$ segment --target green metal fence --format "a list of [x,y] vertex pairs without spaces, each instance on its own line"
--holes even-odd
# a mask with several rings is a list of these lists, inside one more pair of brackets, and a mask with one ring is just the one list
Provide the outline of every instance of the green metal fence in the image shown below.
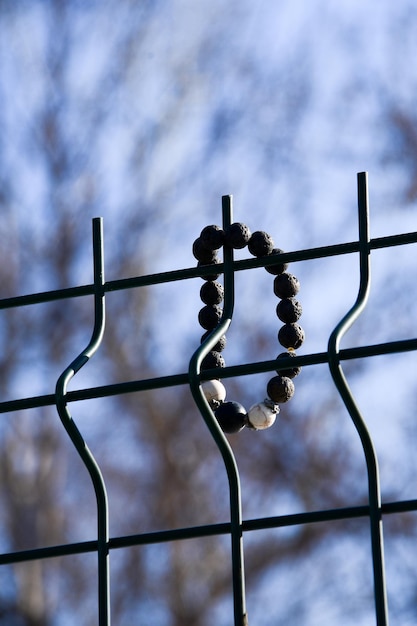
[[[175,271],[106,282],[104,276],[102,218],[93,219],[93,246],[94,284],[4,299],[0,301],[0,310],[90,295],[94,296],[95,319],[90,343],[63,372],[57,381],[55,393],[0,402],[0,413],[55,405],[64,427],[90,475],[96,496],[97,510],[97,536],[89,541],[0,554],[0,565],[96,551],[98,560],[98,625],[110,625],[110,589],[109,556],[114,549],[216,535],[230,535],[234,604],[234,625],[239,626],[247,624],[245,590],[243,536],[254,530],[294,526],[303,524],[366,517],[369,522],[373,569],[376,625],[386,626],[389,620],[386,593],[382,523],[384,515],[417,510],[417,500],[381,503],[380,486],[377,457],[372,439],[344,375],[342,362],[353,359],[417,350],[417,338],[346,349],[340,347],[343,336],[365,308],[369,291],[371,255],[373,250],[417,243],[417,232],[371,239],[369,233],[367,174],[361,172],[358,176],[358,240],[348,243],[301,250],[265,257],[234,261],[232,248],[225,248],[223,263],[216,265],[216,271],[223,274],[225,298],[222,320],[192,357],[188,371],[150,379],[69,391],[66,386],[98,349],[105,330],[105,293],[176,281],[182,281],[212,273],[211,267],[188,268]],[[288,358],[243,364],[222,369],[222,379],[295,367],[327,363],[335,385],[357,430],[365,456],[368,478],[368,505],[317,511],[247,520],[242,519],[239,470],[232,450],[201,390],[200,382],[218,377],[218,370],[200,370],[202,360],[228,328],[233,316],[235,272],[282,262],[302,261],[356,253],[359,261],[360,275],[357,300],[330,335],[327,351]],[[69,405],[77,401],[187,384],[224,461],[229,483],[230,501],[230,522],[124,536],[110,537],[108,527],[108,506],[106,489],[100,469],[71,416]],[[222,198],[223,228],[233,221],[231,195]]]

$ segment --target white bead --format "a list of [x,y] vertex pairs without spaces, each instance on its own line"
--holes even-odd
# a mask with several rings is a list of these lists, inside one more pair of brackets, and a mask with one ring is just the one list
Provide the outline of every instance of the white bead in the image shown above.
[[215,379],[215,380],[202,381],[201,386],[202,390],[207,401],[214,410],[225,400],[226,396],[226,390],[224,386],[220,381]]
[[279,412],[279,406],[270,402],[260,402],[251,407],[248,412],[248,427],[256,430],[260,430],[268,428],[273,425]]

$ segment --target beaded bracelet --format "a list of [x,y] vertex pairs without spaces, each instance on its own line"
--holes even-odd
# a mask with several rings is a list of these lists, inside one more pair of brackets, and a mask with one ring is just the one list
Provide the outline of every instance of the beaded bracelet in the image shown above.
[[[301,372],[301,366],[277,370],[277,375],[270,379],[267,385],[267,396],[263,401],[251,406],[248,413],[240,403],[226,400],[226,389],[219,379],[203,381],[201,385],[204,394],[224,433],[235,433],[247,427],[253,430],[263,430],[273,425],[280,410],[279,403],[285,403],[293,397],[295,389],[293,379]],[[282,250],[274,247],[272,237],[263,231],[251,232],[247,226],[241,223],[233,223],[224,231],[217,225],[206,226],[193,244],[193,254],[198,262],[198,266],[219,264],[217,252],[222,246],[238,249],[248,246],[249,252],[256,257],[282,254]],[[277,317],[284,323],[278,333],[278,341],[287,351],[278,355],[277,359],[295,356],[295,350],[304,343],[305,334],[298,321],[302,313],[302,307],[295,297],[300,289],[300,283],[294,275],[287,272],[288,264],[278,263],[273,265],[268,265],[265,269],[274,276],[274,293],[280,299],[276,308]],[[200,324],[206,331],[201,339],[202,343],[219,323],[222,315],[221,303],[224,296],[224,287],[216,281],[219,275],[214,273],[201,278],[205,281],[200,290],[200,298],[205,306],[199,312],[198,318]],[[225,367],[225,362],[221,353],[226,346],[226,337],[224,334],[203,360],[201,366],[202,370]]]

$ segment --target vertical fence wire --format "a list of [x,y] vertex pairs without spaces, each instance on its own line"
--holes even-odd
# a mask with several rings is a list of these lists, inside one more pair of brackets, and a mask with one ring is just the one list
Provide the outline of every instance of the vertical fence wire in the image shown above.
[[[229,484],[231,546],[234,618],[234,626],[247,626],[245,590],[242,521],[241,493],[239,473],[235,457],[228,441],[221,429],[202,391],[199,377],[202,361],[212,348],[226,332],[232,320],[234,305],[234,282],[233,249],[225,247],[224,252],[224,305],[222,317],[218,326],[206,339],[196,351],[190,361],[189,371],[191,392],[198,407],[223,458],[227,473]],[[227,228],[232,222],[233,217],[232,196],[222,196],[222,209],[223,229]]]
[[100,346],[104,332],[105,324],[104,266],[103,227],[101,218],[94,218],[93,223],[94,292],[94,326],[91,338],[86,348],[71,362],[58,379],[56,386],[56,404],[58,413],[69,436],[90,475],[96,496],[97,510],[97,522],[98,586],[98,610],[99,626],[110,626],[110,621],[109,551],[108,546],[109,535],[108,524],[108,502],[106,488],[101,471],[92,453],[85,442],[68,409],[66,398],[67,386],[76,373],[87,363]]
[[388,616],[385,574],[380,484],[377,454],[369,431],[349,387],[339,359],[340,343],[344,335],[358,318],[366,306],[370,289],[371,279],[371,272],[369,241],[369,210],[367,173],[359,173],[358,178],[358,205],[359,239],[360,246],[359,255],[360,271],[358,296],[354,305],[342,319],[331,334],[328,342],[329,366],[335,384],[358,432],[365,455],[368,477],[368,489],[370,513],[370,523],[375,603],[377,622],[377,626],[388,626]]
[[[102,225],[101,217],[93,219],[94,284],[0,300],[0,310],[89,295],[94,297],[94,326],[90,342],[62,373],[57,382],[54,394],[0,402],[0,414],[37,407],[56,405],[62,423],[90,475],[94,487],[97,507],[97,540],[0,554],[0,565],[81,553],[96,552],[98,559],[98,602],[99,626],[110,626],[110,591],[109,552],[115,549],[209,536],[230,534],[231,549],[234,617],[234,626],[247,626],[245,590],[243,534],[256,530],[363,517],[369,517],[374,581],[376,626],[388,626],[388,616],[382,526],[382,516],[407,511],[417,511],[417,500],[382,503],[377,457],[370,434],[346,380],[342,366],[344,360],[417,350],[417,338],[347,349],[339,348],[344,335],[365,308],[370,288],[370,250],[417,243],[417,231],[370,240],[369,224],[367,173],[361,172],[358,176],[359,241],[285,253],[276,256],[235,261],[232,248],[224,247],[224,262],[216,266],[216,272],[223,273],[225,296],[222,320],[192,356],[187,372],[146,380],[130,381],[93,388],[67,391],[69,382],[99,348],[105,328],[105,293],[200,277],[213,272],[211,267],[188,268],[164,273],[105,282]],[[239,472],[232,448],[218,424],[201,388],[202,381],[218,377],[217,370],[201,370],[202,360],[230,326],[234,307],[234,273],[279,262],[302,261],[352,253],[359,255],[360,274],[357,301],[336,327],[329,338],[326,352],[281,359],[278,366],[276,360],[245,364],[222,368],[222,378],[274,371],[281,368],[327,363],[335,385],[358,432],[366,460],[368,483],[368,505],[319,511],[314,511],[248,520],[242,520],[241,491]],[[68,408],[70,402],[175,386],[189,385],[196,404],[223,458],[229,484],[230,518],[229,522],[109,538],[107,492],[101,471],[75,423]],[[222,196],[223,229],[233,220],[232,197]]]

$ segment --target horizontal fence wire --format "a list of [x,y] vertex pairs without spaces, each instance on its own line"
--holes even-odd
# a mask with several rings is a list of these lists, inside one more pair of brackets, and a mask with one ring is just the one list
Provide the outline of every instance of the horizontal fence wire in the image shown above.
[[[102,230],[102,218],[93,219],[94,283],[86,285],[0,299],[0,310],[88,296],[94,296],[95,323],[91,340],[87,347],[65,370],[58,381],[55,393],[0,401],[0,413],[57,405],[64,426],[88,469],[96,492],[98,516],[97,539],[0,554],[0,565],[19,563],[68,555],[97,552],[98,558],[99,598],[99,626],[108,626],[110,622],[108,557],[111,551],[122,548],[219,535],[230,535],[232,553],[235,626],[245,626],[247,622],[245,603],[243,534],[251,531],[358,518],[370,518],[374,574],[376,626],[388,626],[388,620],[383,559],[382,516],[417,510],[417,499],[381,503],[378,472],[371,439],[343,375],[342,363],[346,361],[417,350],[417,338],[341,349],[339,343],[346,329],[366,305],[369,282],[370,252],[374,250],[417,243],[417,232],[371,239],[368,235],[367,174],[359,173],[358,181],[359,239],[352,242],[282,253],[268,257],[234,260],[232,250],[225,249],[224,263],[216,264],[216,273],[223,274],[225,285],[225,301],[221,325],[200,347],[190,361],[189,371],[159,377],[66,391],[66,385],[98,348],[104,332],[104,302],[106,293],[190,279],[212,274],[212,267],[196,267],[109,281],[104,281]],[[241,516],[239,473],[230,445],[218,426],[211,410],[201,392],[201,382],[218,377],[218,369],[200,371],[201,360],[228,327],[233,315],[234,272],[283,263],[312,260],[349,254],[358,254],[361,272],[358,300],[330,337],[327,351],[280,358],[278,366],[276,359],[230,366],[222,368],[222,378],[237,377],[280,370],[290,367],[328,364],[336,386],[356,426],[363,445],[368,466],[369,505],[314,511],[244,520]],[[105,488],[100,471],[72,419],[68,407],[69,403],[183,385],[188,385],[225,462],[230,488],[230,522],[113,537],[108,536],[108,514]],[[223,227],[232,222],[231,196],[223,196]]]

